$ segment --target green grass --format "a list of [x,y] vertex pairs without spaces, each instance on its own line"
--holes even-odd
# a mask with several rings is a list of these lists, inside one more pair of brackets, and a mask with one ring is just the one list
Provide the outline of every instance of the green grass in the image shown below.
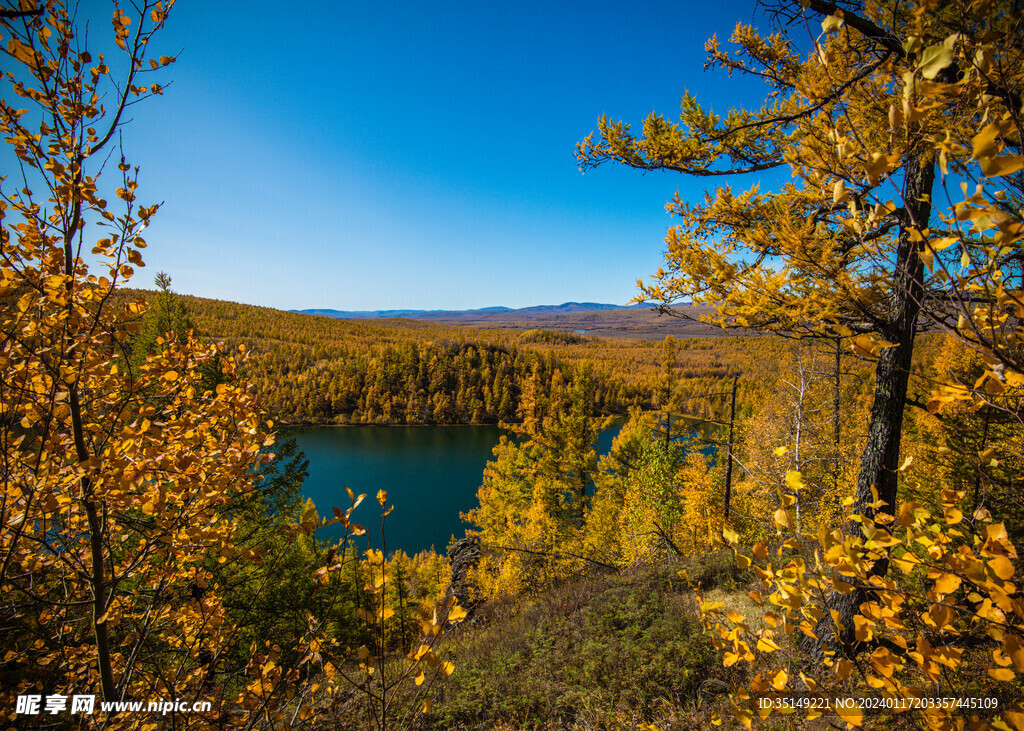
[[673,570],[651,571],[631,575],[592,577],[562,584],[527,604],[507,599],[484,606],[476,627],[468,630],[450,647],[457,670],[437,695],[430,718],[430,728],[593,729],[636,728],[638,722],[663,721],[673,715],[696,713],[702,701],[701,686],[709,679],[729,672],[719,666],[709,640],[702,634],[693,597]]

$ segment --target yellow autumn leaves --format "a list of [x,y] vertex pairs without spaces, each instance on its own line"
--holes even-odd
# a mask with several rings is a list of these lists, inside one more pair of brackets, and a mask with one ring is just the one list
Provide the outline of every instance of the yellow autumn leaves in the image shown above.
[[[874,646],[867,655],[840,656],[834,647],[826,649],[825,660],[834,678],[801,676],[804,689],[812,690],[858,677],[885,698],[908,701],[902,708],[914,708],[910,702],[927,694],[928,684],[939,682],[945,669],[956,671],[965,663],[964,651],[956,638],[965,633],[980,631],[996,644],[985,674],[995,682],[1015,682],[1018,673],[1024,673],[1024,593],[1013,562],[1019,557],[1003,523],[985,522],[985,514],[974,516],[984,526],[973,537],[957,528],[964,519],[953,506],[963,495],[947,490],[940,513],[913,502],[902,503],[895,516],[877,515],[893,524],[891,531],[864,521],[866,538],[844,536],[841,531],[788,539],[774,552],[781,564],[774,567],[764,541],[751,548],[752,559],[740,550],[737,533],[726,528],[722,537],[735,551],[738,566],[753,566],[762,588],[749,595],[759,606],[767,595],[767,605],[756,623],[721,601],[700,603],[701,613],[726,666],[742,662],[761,662],[757,657],[780,651],[779,635],[794,647],[800,634],[816,639],[817,624],[828,610],[827,598],[831,593],[848,594],[857,584],[871,588],[853,619],[852,634],[856,641]],[[795,690],[782,667],[758,673],[747,692],[732,697],[734,717],[748,727],[753,718],[772,712],[755,704],[757,693],[769,690]],[[886,579],[873,575],[872,566],[881,559],[890,559],[900,574]],[[929,724],[952,720],[955,709],[933,708],[924,713]],[[1008,708],[1006,718],[1012,728],[1021,711]],[[860,725],[864,718],[840,714],[850,725]],[[813,567],[801,557],[815,547]]]

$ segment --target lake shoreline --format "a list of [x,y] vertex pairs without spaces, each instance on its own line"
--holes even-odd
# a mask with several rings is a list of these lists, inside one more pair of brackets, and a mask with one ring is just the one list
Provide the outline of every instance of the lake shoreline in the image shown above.
[[[370,423],[352,422],[344,423],[309,421],[301,421],[293,422],[273,419],[275,429],[327,428],[331,427],[352,428],[361,428],[372,427],[389,428],[398,427],[402,428],[471,427],[496,427],[501,428],[501,422],[496,421],[444,423]],[[594,418],[603,418],[612,417],[616,419],[626,419],[629,414],[609,413]],[[679,416],[686,419],[697,419],[686,415],[673,415],[673,419]],[[522,422],[513,422],[510,426],[519,426]],[[652,410],[644,413],[653,413],[658,410]]]
[[345,423],[341,424],[333,423],[303,422],[298,423],[284,422],[275,422],[274,429],[280,429],[329,428],[400,428],[477,427],[500,427],[500,423],[494,422],[439,424],[404,424],[392,423],[378,424],[356,423]]

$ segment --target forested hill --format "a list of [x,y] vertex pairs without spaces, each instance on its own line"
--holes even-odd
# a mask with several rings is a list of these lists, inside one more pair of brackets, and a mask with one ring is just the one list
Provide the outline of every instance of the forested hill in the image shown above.
[[[599,337],[539,329],[521,330],[464,327],[404,319],[348,321],[184,295],[175,295],[201,338],[219,342],[230,349],[244,343],[249,353],[246,369],[259,389],[264,404],[275,418],[284,422],[399,424],[489,423],[520,420],[525,399],[547,398],[553,389],[586,371],[593,382],[595,413],[622,413],[632,406],[648,409],[663,406],[663,345],[642,339]],[[772,339],[718,338],[678,341],[673,368],[686,385],[674,395],[675,407],[684,413],[713,418],[722,416],[722,394],[735,374],[758,372],[780,345]],[[760,378],[743,378],[738,396],[741,409],[753,402]],[[152,299],[153,293],[133,290],[132,294]]]
[[[492,423],[518,420],[522,410],[583,373],[568,362],[584,359],[568,355],[571,348],[586,349],[588,339],[564,333],[518,335],[499,331],[463,329],[402,319],[354,322],[190,297],[183,298],[199,333],[231,347],[244,342],[250,352],[248,368],[266,406],[283,421],[341,423],[410,424]],[[599,367],[586,373],[593,382],[595,412],[613,413],[650,401],[650,392],[641,381],[628,382]]]

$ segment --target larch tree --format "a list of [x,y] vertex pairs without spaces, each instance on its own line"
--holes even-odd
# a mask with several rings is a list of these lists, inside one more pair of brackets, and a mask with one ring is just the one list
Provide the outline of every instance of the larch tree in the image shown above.
[[[936,322],[990,355],[992,390],[1019,379],[1020,357],[1013,315],[1020,315],[1021,177],[1021,18],[1017,5],[989,1],[783,0],[766,4],[767,18],[779,29],[768,36],[743,23],[735,26],[728,51],[715,37],[707,42],[708,66],[758,78],[767,86],[761,106],[716,113],[684,93],[678,125],[653,112],[637,136],[627,123],[600,118],[597,132],[578,144],[577,157],[582,170],[613,161],[643,170],[672,170],[688,176],[730,178],[785,170],[793,177],[769,191],[756,182],[743,192],[724,184],[695,203],[677,194],[667,207],[682,222],[668,231],[665,264],[648,283],[640,283],[642,298],[671,313],[678,303],[717,305],[717,323],[794,334],[843,335],[861,356],[875,360],[875,394],[856,487],[855,513],[885,523],[896,506],[901,432],[915,340],[922,322]],[[846,627],[859,601],[858,591],[834,599]],[[872,572],[884,575],[888,561],[877,561]],[[941,398],[971,398],[960,389]],[[861,522],[851,522],[849,532],[860,535]]]

